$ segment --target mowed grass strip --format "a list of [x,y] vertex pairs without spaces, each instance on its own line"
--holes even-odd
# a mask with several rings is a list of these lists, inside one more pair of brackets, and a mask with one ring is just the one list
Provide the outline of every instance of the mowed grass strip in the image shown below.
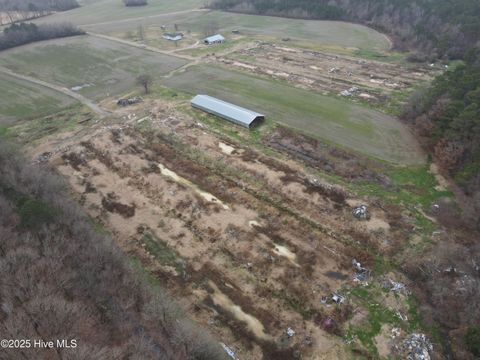
[[425,160],[413,136],[403,124],[397,119],[374,110],[362,107],[341,99],[329,97],[293,87],[281,82],[260,78],[214,66],[201,65],[192,67],[164,81],[165,86],[195,94],[207,94],[265,114],[268,119],[295,128],[313,136],[382,160],[404,165],[422,164]]
[[61,109],[69,106],[77,101],[63,94],[39,85],[33,84],[10,76],[6,74],[0,73],[0,126],[8,126],[13,125],[18,119],[31,119],[57,112]]
[[78,93],[93,99],[102,99],[109,96],[127,91],[134,86],[137,76],[145,73],[157,78],[185,64],[185,60],[175,57],[161,54],[137,48],[104,39],[88,36],[59,39],[31,44],[5,51],[0,54],[0,65],[10,69],[15,72],[31,76],[47,82],[71,88],[77,86],[85,86]]

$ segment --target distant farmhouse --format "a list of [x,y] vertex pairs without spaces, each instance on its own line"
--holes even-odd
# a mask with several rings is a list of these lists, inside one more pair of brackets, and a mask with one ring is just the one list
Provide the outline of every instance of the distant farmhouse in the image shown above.
[[167,40],[174,41],[178,41],[183,39],[184,35],[183,33],[164,33],[161,37]]
[[224,43],[225,42],[225,38],[222,35],[218,34],[205,38],[204,40],[204,44],[208,45]]
[[264,115],[258,113],[254,111],[243,108],[216,98],[205,95],[196,95],[191,101],[191,105],[195,108],[202,110],[206,112],[220,117],[236,124],[247,128],[251,128],[259,124],[264,119]]

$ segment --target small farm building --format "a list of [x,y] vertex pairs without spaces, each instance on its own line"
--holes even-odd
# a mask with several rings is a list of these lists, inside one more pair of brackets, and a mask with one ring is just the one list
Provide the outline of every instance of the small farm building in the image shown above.
[[208,37],[204,39],[204,44],[210,45],[215,44],[217,44],[225,42],[225,38],[221,35],[217,34],[218,35],[215,35]]
[[232,122],[247,128],[252,128],[264,119],[264,115],[235,105],[206,95],[197,95],[192,99],[191,104],[194,107]]
[[173,41],[177,41],[182,40],[184,36],[183,33],[164,33],[162,36],[164,39]]

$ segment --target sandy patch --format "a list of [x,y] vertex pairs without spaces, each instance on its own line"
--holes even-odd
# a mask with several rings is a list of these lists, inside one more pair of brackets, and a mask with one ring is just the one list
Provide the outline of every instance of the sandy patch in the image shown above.
[[235,151],[235,148],[232,146],[226,144],[222,142],[219,142],[218,146],[222,151],[224,153],[230,155]]
[[243,322],[245,322],[248,328],[257,338],[265,340],[270,340],[272,337],[265,333],[264,325],[256,318],[246,313],[242,310],[240,306],[236,305],[233,301],[220,291],[220,289],[211,281],[209,281],[209,286],[213,288],[214,292],[212,299],[215,305],[219,306],[228,311],[237,319]]
[[162,164],[157,164],[162,174],[163,175],[169,177],[175,181],[188,187],[194,190],[202,197],[207,201],[221,205],[226,211],[230,208],[220,200],[213,195],[198,188],[195,184],[184,178],[179,176],[173,171],[167,168]]
[[429,172],[434,175],[435,178],[438,184],[439,185],[435,186],[435,190],[440,191],[446,191],[448,188],[448,182],[439,172],[438,166],[435,164],[433,162],[430,166]]

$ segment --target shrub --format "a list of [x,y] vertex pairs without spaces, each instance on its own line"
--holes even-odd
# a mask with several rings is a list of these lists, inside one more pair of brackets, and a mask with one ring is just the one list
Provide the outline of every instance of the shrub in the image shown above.
[[480,326],[473,326],[469,327],[465,336],[465,342],[469,351],[475,356],[480,358]]

